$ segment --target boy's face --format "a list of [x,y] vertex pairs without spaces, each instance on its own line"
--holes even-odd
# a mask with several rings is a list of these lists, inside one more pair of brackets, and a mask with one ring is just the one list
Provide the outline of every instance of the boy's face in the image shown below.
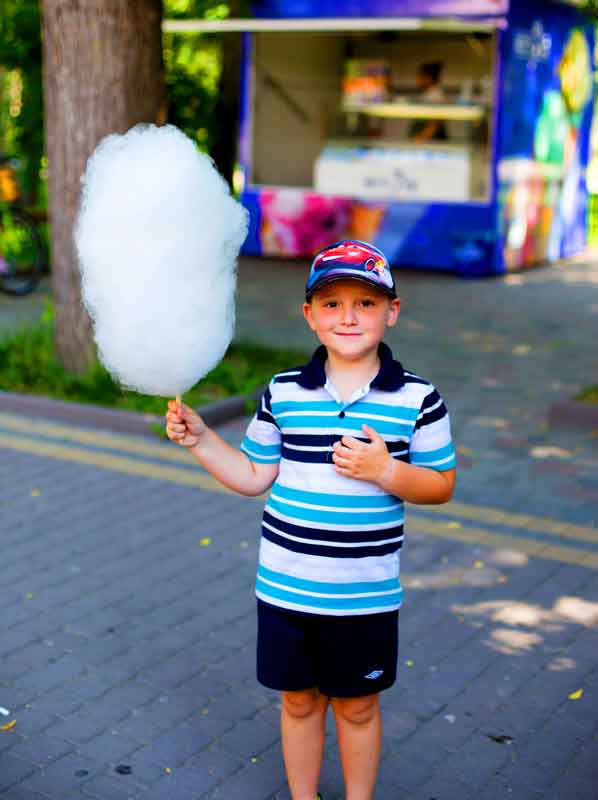
[[386,329],[396,324],[400,308],[400,300],[391,298],[377,289],[362,282],[349,279],[343,279],[332,283],[315,292],[310,302],[306,302],[303,307],[304,316],[310,327],[327,350],[346,360],[357,361],[375,351],[383,337]]

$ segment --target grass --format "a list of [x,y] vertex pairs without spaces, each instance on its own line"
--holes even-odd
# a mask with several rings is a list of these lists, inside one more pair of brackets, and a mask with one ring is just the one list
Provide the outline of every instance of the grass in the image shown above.
[[583,389],[574,399],[577,401],[583,402],[591,404],[598,404],[598,385],[593,385]]
[[[140,411],[162,415],[165,410],[167,398],[156,397],[122,389],[99,362],[95,362],[84,375],[76,375],[66,370],[56,356],[53,343],[54,327],[53,306],[48,303],[39,321],[0,339],[0,386],[2,390],[44,396],[81,403],[86,403],[115,408]],[[245,343],[231,345],[221,363],[184,395],[184,403],[196,406],[234,395],[246,395],[266,384],[274,373],[290,366],[302,363],[308,358],[306,353],[297,350],[268,348],[257,344]]]

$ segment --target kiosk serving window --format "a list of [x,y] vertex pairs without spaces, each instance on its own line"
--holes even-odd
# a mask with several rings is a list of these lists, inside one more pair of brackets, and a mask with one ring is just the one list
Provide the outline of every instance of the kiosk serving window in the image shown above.
[[248,177],[251,185],[303,187],[325,194],[373,199],[454,202],[486,201],[489,197],[491,172],[491,110],[494,94],[495,33],[417,30],[343,31],[260,32],[253,34],[251,168]]

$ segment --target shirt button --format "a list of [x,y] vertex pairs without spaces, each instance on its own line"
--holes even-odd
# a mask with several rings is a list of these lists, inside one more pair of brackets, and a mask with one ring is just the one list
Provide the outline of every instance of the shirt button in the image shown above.
[[339,414],[340,419],[345,417],[345,413],[346,412],[342,411]]

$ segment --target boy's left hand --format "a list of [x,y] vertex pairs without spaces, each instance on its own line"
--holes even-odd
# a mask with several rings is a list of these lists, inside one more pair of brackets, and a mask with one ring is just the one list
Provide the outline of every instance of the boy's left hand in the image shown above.
[[353,478],[377,483],[381,480],[389,468],[393,467],[393,460],[389,453],[384,440],[374,429],[367,425],[361,425],[366,436],[370,439],[370,443],[364,443],[351,436],[343,436],[340,442],[336,442],[333,446],[333,459],[338,473]]

